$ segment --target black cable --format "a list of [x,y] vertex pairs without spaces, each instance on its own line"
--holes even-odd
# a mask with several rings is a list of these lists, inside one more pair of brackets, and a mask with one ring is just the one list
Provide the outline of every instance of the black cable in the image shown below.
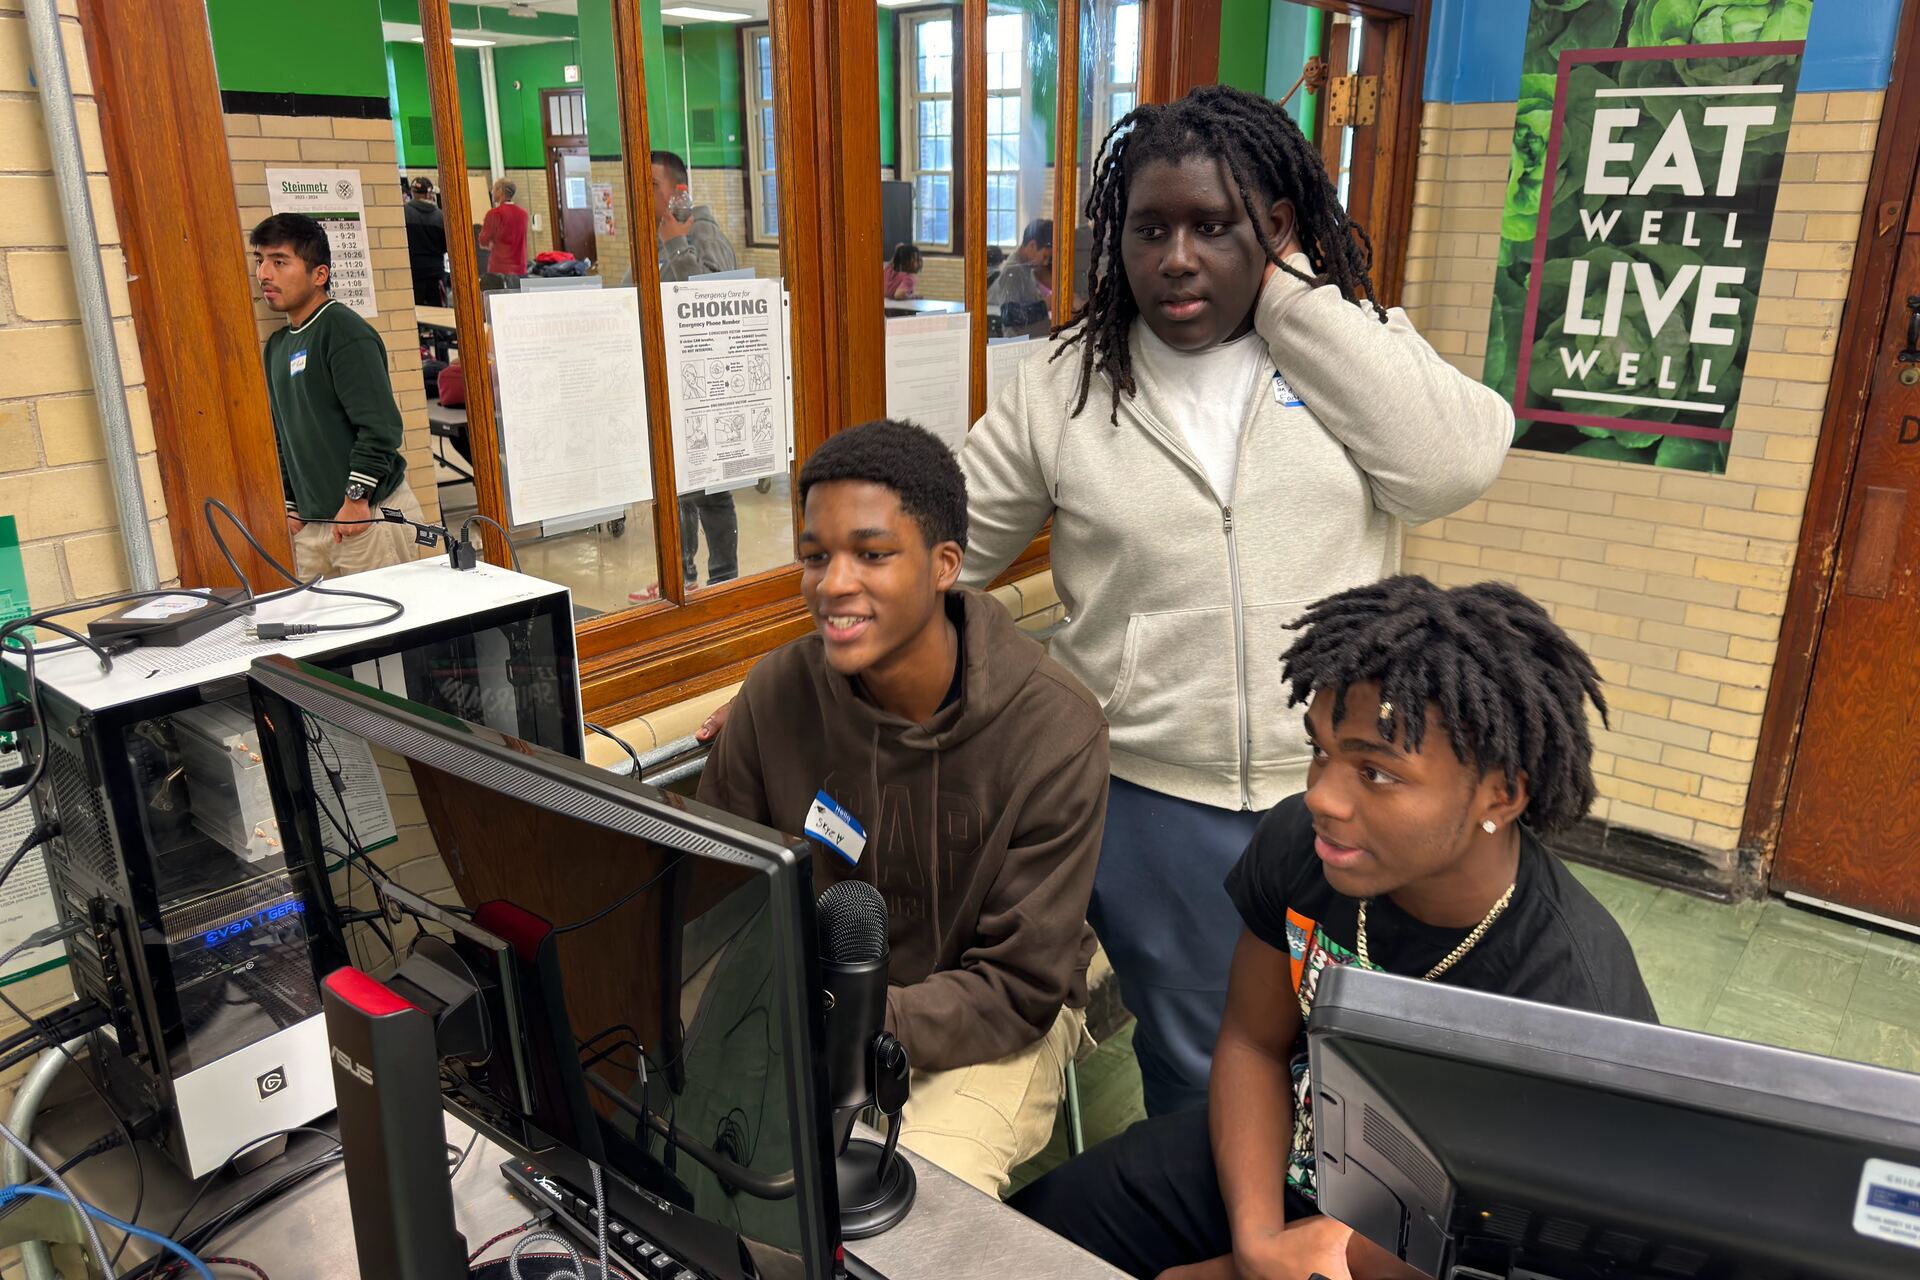
[[461,541],[470,541],[469,530],[475,522],[483,522],[498,530],[509,553],[511,566],[515,572],[521,572],[521,565],[509,532],[499,521],[480,513],[476,513],[466,518],[461,527],[460,535]]
[[289,1191],[307,1179],[341,1163],[344,1155],[337,1149],[291,1171],[258,1192],[218,1215],[190,1233],[190,1241],[174,1236],[198,1254],[204,1252],[209,1244],[232,1225]]
[[479,1133],[476,1129],[472,1134],[465,1149],[461,1151],[459,1158],[453,1164],[449,1173],[449,1180],[457,1176],[472,1153],[479,1139]]
[[551,930],[554,935],[567,933],[593,925],[613,914],[650,889],[662,878],[686,859],[687,855],[681,853],[651,878],[592,915]]
[[641,780],[642,767],[640,757],[630,743],[599,724],[583,721],[584,728],[591,732],[612,740],[625,752],[632,762],[633,767],[631,776],[637,781]]
[[[255,604],[264,601],[265,597],[255,597],[245,576],[239,574],[238,565],[213,517],[216,512],[225,516],[266,563],[297,589],[313,594],[359,600],[388,607],[392,612],[386,617],[350,623],[318,624],[261,623],[252,629],[258,638],[273,640],[325,632],[351,630],[388,624],[405,614],[405,605],[396,600],[378,594],[317,585],[321,579],[304,580],[267,551],[254,534],[227,505],[217,497],[207,497],[203,503],[203,511],[209,530],[228,563],[241,578],[243,587]],[[347,523],[331,521],[311,523]]]
[[[343,861],[350,874],[356,862],[363,864],[358,869],[371,888],[376,902],[384,911],[385,899],[380,883],[368,871],[369,866],[385,882],[392,878],[373,860],[353,829],[350,807],[346,804],[342,764],[338,749],[331,742],[315,717],[304,716],[303,733],[341,806],[341,818],[336,818],[316,787],[314,791],[317,807],[348,846]],[[366,924],[383,943],[393,959],[398,960],[397,949],[390,936],[380,925],[368,920]],[[321,750],[323,746],[334,755],[330,765]],[[362,954],[361,963],[365,968],[365,958]]]
[[[24,676],[28,692],[28,701],[33,717],[33,726],[39,729],[40,744],[28,776],[13,795],[0,802],[0,813],[8,810],[32,793],[44,775],[49,747],[49,739],[36,671],[36,657],[33,645],[29,642],[21,646],[24,650]],[[24,733],[16,733],[15,738],[16,749],[25,757]],[[4,649],[8,641],[15,638],[9,633],[0,633],[0,649]]]
[[25,840],[0,869],[0,887],[4,884],[28,852],[50,840],[59,830],[58,823],[42,822],[34,827]]
[[[246,1143],[236,1149],[212,1171],[203,1177],[194,1196],[166,1236],[187,1245],[180,1232],[219,1176],[232,1162],[256,1147],[277,1137],[289,1137],[297,1133],[308,1133],[322,1137],[335,1144],[330,1156],[337,1156],[340,1150],[337,1135],[312,1126],[294,1126],[265,1134]],[[133,1272],[132,1276],[152,1275],[157,1265],[164,1266],[170,1261],[163,1254],[157,1256]],[[194,1231],[196,1235],[212,1224],[221,1222],[232,1211],[231,1207]],[[312,1172],[327,1156],[304,1167]],[[251,1196],[234,1207],[251,1205],[253,1200]],[[275,1187],[285,1180],[287,1175],[283,1175],[270,1187]]]

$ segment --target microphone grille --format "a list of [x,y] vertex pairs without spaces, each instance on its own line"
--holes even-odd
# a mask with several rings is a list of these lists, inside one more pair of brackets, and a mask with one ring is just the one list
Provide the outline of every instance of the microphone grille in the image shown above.
[[820,951],[823,959],[831,963],[849,964],[870,962],[884,958],[888,953],[888,915],[882,898],[872,885],[860,880],[844,880],[830,887],[818,897],[816,906]]

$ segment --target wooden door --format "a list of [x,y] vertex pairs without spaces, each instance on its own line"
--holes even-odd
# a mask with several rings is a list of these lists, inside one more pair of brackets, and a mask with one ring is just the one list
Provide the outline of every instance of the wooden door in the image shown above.
[[1788,787],[1786,813],[1773,875],[1773,887],[1894,920],[1920,924],[1920,702],[1920,217],[1908,221],[1897,262],[1892,299],[1875,355],[1869,397],[1796,756]]
[[592,213],[592,177],[582,90],[542,90],[542,122],[549,191],[550,215],[554,248],[573,254],[577,259],[598,260]]

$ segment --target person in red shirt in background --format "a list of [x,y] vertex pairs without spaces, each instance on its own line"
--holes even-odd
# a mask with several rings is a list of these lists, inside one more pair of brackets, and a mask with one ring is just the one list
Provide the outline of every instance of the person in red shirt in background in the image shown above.
[[515,183],[502,179],[491,188],[494,205],[486,215],[482,225],[480,245],[489,251],[486,273],[502,276],[524,276],[527,272],[527,247],[530,218],[525,210],[513,203],[516,192]]

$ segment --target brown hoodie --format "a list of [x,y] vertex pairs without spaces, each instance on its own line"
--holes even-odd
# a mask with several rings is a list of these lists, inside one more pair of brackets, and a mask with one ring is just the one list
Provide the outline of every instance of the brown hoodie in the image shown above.
[[769,654],[751,673],[709,758],[699,789],[700,800],[782,831],[801,832],[817,791],[824,789],[862,824],[868,841],[856,867],[819,845],[814,864],[819,889],[851,876],[876,884],[889,910],[891,950],[887,1023],[918,1069],[942,1070],[996,1060],[1040,1040],[1064,1006],[1085,1007],[1087,969],[1095,944],[1086,916],[1104,822],[1109,775],[1106,724],[1093,697],[1017,628],[1001,604],[976,592],[957,590],[948,597],[949,612],[961,629],[964,667],[961,698],[919,725],[881,711],[829,667],[817,632]]

